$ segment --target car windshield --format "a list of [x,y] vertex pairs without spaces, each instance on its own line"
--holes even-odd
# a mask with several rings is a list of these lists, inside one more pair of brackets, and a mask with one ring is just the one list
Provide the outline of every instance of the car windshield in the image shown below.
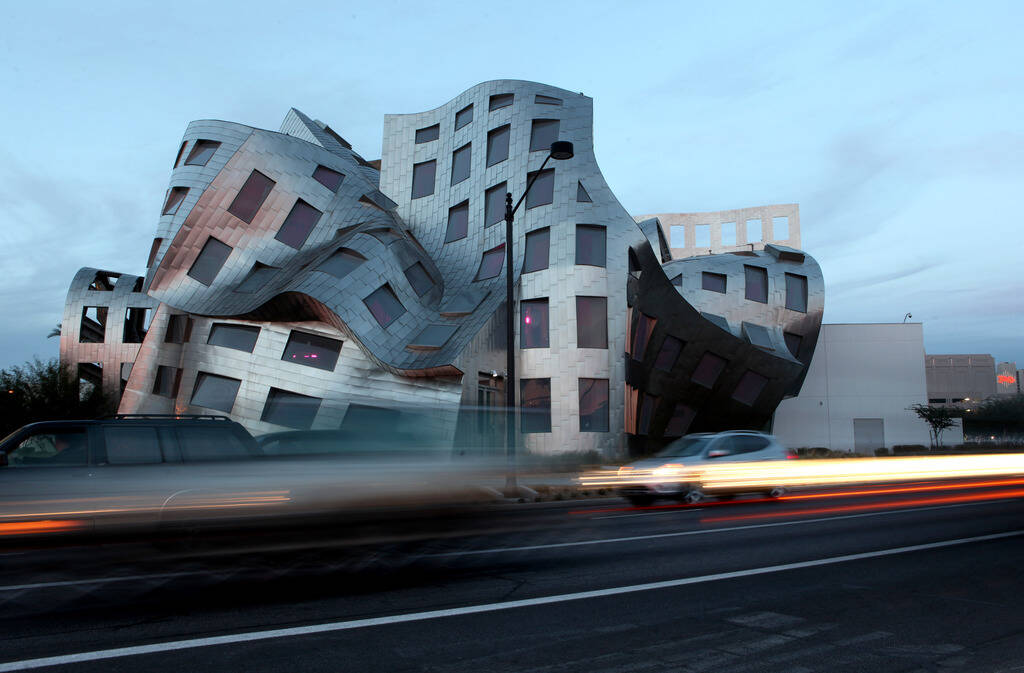
[[693,456],[699,454],[707,445],[710,438],[702,436],[700,437],[684,437],[671,443],[668,447],[655,455],[658,457],[672,457]]

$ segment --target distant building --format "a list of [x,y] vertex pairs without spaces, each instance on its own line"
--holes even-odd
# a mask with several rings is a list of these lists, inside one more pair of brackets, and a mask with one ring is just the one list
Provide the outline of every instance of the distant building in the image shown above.
[[1015,362],[1001,362],[996,367],[996,395],[1014,395],[1020,393],[1020,372],[1017,368]]
[[996,375],[994,358],[988,354],[939,354],[925,356],[925,368],[927,379],[928,402],[932,404],[967,406],[973,402],[979,402],[996,394]]
[[715,212],[693,213],[677,213],[633,216],[637,222],[656,216],[669,234],[669,245],[673,259],[712,254],[761,250],[769,243],[800,249],[800,227],[799,206],[795,204],[781,204]]

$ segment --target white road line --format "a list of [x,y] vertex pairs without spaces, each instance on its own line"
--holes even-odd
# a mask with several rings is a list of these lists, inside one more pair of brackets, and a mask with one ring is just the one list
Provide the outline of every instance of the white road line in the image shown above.
[[705,508],[686,509],[688,508],[682,508],[667,511],[649,512],[644,512],[640,513],[602,516],[589,517],[594,520],[611,519],[621,518],[642,517],[656,516],[661,515],[703,511]]
[[452,557],[560,548],[647,540],[719,533],[733,531],[806,524],[848,519],[953,508],[1008,502],[1012,499],[1002,499],[980,502],[921,507],[865,513],[814,518],[789,521],[742,525],[707,529],[622,537],[536,545],[446,552],[424,555],[428,558],[437,557]]
[[834,557],[670,580],[564,594],[379,617],[286,628],[246,632],[228,635],[187,639],[153,644],[110,649],[0,663],[0,672],[26,670],[52,666],[118,658],[220,645],[238,644],[271,639],[300,636],[490,612],[611,596],[651,590],[667,589],[690,585],[842,563],[1008,538],[1024,535],[1024,530],[1006,532],[844,555]]
[[7,592],[45,588],[109,583],[145,579],[157,579],[170,578],[202,574],[199,570],[191,572],[182,572],[102,577],[87,579],[45,582],[0,586],[0,592]]

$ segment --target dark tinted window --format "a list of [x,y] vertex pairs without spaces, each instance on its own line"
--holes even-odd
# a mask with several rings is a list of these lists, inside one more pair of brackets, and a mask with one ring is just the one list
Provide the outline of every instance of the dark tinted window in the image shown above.
[[503,182],[486,190],[485,195],[485,227],[504,221],[507,189],[507,183]]
[[588,225],[576,225],[576,265],[606,266],[606,228],[602,226]]
[[276,267],[269,266],[256,262],[244,280],[237,286],[237,291],[243,293],[254,293],[262,289],[266,284],[280,269]]
[[752,344],[760,348],[767,350],[774,350],[774,346],[771,339],[771,335],[765,327],[751,323],[742,322],[742,330],[748,341]]
[[317,270],[325,272],[337,278],[343,278],[365,261],[365,258],[360,254],[346,248],[341,248],[334,253],[317,267]]
[[184,165],[192,165],[205,166],[213,155],[221,143],[208,140],[198,140],[193,147],[186,160]]
[[172,215],[176,213],[181,203],[188,193],[189,189],[185,187],[172,187],[168,193],[165,205],[162,211],[162,215]]
[[231,247],[211,236],[207,240],[198,256],[186,274],[206,286],[210,286],[232,251]]
[[199,372],[191,400],[192,405],[223,411],[230,414],[240,385],[240,380],[222,376]]
[[526,196],[526,201],[525,205],[527,209],[553,203],[554,175],[554,169],[546,169],[542,171],[529,173],[527,177],[527,184],[537,176]]
[[476,281],[489,279],[498,276],[501,271],[503,265],[505,254],[505,246],[502,244],[488,251],[483,254],[478,272],[474,280]]
[[807,308],[807,277],[800,275],[785,273],[786,285],[786,308],[792,310],[802,312],[806,312]]
[[158,366],[153,388],[153,394],[165,397],[176,397],[178,393],[178,388],[180,385],[181,369],[174,367],[162,365]]
[[504,125],[489,131],[487,139],[487,159],[486,164],[488,167],[504,161],[508,158],[509,150],[510,125]]
[[154,464],[162,462],[162,455],[156,429],[152,427],[129,426],[107,426],[103,428],[107,455],[107,462],[112,465],[133,464]]
[[521,421],[521,434],[551,432],[551,388],[550,377],[541,379],[520,379]]
[[309,234],[320,219],[322,212],[300,199],[295,204],[275,236],[276,239],[296,249],[301,248]]
[[632,341],[632,358],[638,361],[642,361],[644,357],[647,346],[656,321],[642,312],[638,312],[634,325],[634,331]]
[[537,94],[535,97],[535,103],[538,104],[553,105],[558,106],[562,104],[562,99],[554,97]]
[[185,315],[172,315],[168,317],[167,329],[164,341],[166,343],[175,343],[179,344],[184,343],[185,339],[186,328],[189,318]]
[[710,352],[706,352],[695,369],[691,379],[698,384],[708,388],[712,388],[726,365],[726,360]]
[[234,432],[230,427],[181,426],[176,429],[183,460],[188,461],[226,460],[248,458],[252,456],[252,452]]
[[580,378],[579,383],[579,418],[580,424],[579,428],[581,432],[607,432],[609,428],[609,383],[607,379],[598,379]]
[[406,311],[390,287],[386,284],[380,287],[363,300],[365,304],[382,327],[386,327]]
[[502,94],[496,94],[491,96],[489,102],[489,111],[491,111],[512,105],[514,98],[514,94],[510,93],[506,93]]
[[770,441],[765,437],[754,435],[740,435],[732,438],[732,445],[735,453],[750,453],[763,450],[769,446]]
[[671,371],[683,347],[683,342],[679,339],[670,335],[666,335],[658,354],[654,364],[654,368],[664,371]]
[[452,159],[451,180],[450,184],[454,185],[465,180],[470,176],[471,160],[471,144],[467,144],[453,152]]
[[577,202],[585,202],[589,203],[593,201],[592,200],[587,191],[582,184],[582,182],[578,182],[577,197]]
[[458,130],[473,121],[473,105],[471,104],[456,113],[454,130]]
[[418,296],[422,296],[434,287],[433,281],[421,262],[417,262],[405,269],[404,272],[411,286]]
[[439,124],[434,124],[434,125],[416,130],[415,137],[415,143],[420,144],[433,141],[439,139]]
[[467,200],[449,209],[448,221],[447,226],[445,242],[446,243],[461,239],[467,237],[468,229],[469,203]]
[[749,406],[753,406],[768,382],[767,378],[755,372],[748,370],[743,376],[732,394],[732,399]]
[[427,325],[410,343],[411,346],[418,346],[430,348],[438,348],[444,345],[457,330],[459,326],[453,325]]
[[433,194],[435,186],[436,160],[431,160],[425,162],[414,164],[413,169],[412,194],[411,198],[421,198]]
[[548,299],[534,299],[520,302],[520,306],[522,318],[521,331],[521,348],[549,348],[549,326]]
[[763,303],[767,303],[768,290],[767,277],[767,269],[760,267],[748,266],[744,266],[745,272],[745,295],[746,299]]
[[153,312],[153,309],[140,307],[128,307],[126,311],[125,319],[123,327],[123,343],[142,343],[148,331]]
[[8,451],[8,464],[13,467],[44,466],[64,467],[71,466],[86,466],[88,459],[88,444],[86,431],[82,429],[42,430],[24,439],[13,449]]
[[207,343],[252,353],[260,332],[260,327],[222,323],[214,323],[211,327]]
[[722,293],[726,293],[726,275],[708,272],[702,272],[702,289]]
[[678,403],[673,410],[673,414],[668,423],[663,434],[666,436],[680,436],[684,435],[693,419],[696,411],[684,404]]
[[527,233],[525,239],[525,245],[523,269],[522,272],[527,273],[549,268],[549,257],[550,229],[546,227],[541,229]]
[[299,394],[278,389],[271,387],[261,417],[261,421],[298,429],[308,429],[312,424],[320,407],[322,400],[318,398]]
[[604,349],[608,347],[607,332],[607,297],[596,297],[576,296],[577,335],[577,348],[597,348]]
[[282,356],[282,360],[330,371],[334,370],[342,345],[342,341],[314,334],[292,330],[290,334],[286,347]]
[[318,165],[314,171],[312,177],[318,182],[333,192],[337,192],[344,179],[344,174],[322,165]]
[[536,119],[532,122],[530,146],[530,151],[549,151],[552,143],[558,140],[559,128],[559,120],[547,119]]
[[251,223],[256,214],[276,183],[268,177],[259,172],[254,170],[244,184],[229,207],[228,212],[247,223]]
[[802,336],[792,333],[787,332],[783,334],[785,342],[788,349],[794,357],[799,357],[799,353],[802,340]]

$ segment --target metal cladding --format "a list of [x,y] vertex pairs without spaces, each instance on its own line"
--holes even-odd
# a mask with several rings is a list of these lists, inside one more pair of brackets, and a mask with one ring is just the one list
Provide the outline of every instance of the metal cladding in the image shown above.
[[[575,144],[572,159],[549,161],[516,216],[512,245],[517,296],[518,387],[532,413],[520,428],[523,448],[538,452],[622,451],[622,433],[638,431],[629,409],[640,389],[659,380],[631,362],[627,390],[627,321],[638,309],[659,317],[654,336],[674,322],[706,330],[706,320],[672,286],[660,264],[697,266],[692,260],[674,261],[658,220],[636,224],[606,185],[593,153],[592,98],[528,81],[498,80],[479,84],[433,111],[385,117],[382,159],[369,163],[332,129],[292,108],[277,133],[219,120],[190,123],[174,163],[143,285],[151,308],[160,303],[148,332],[124,362],[136,362],[121,402],[121,412],[224,412],[258,433],[289,427],[337,428],[356,405],[398,408],[424,402],[457,411],[471,405],[504,404],[504,194],[519,198],[557,139]],[[773,363],[758,370],[772,379],[755,408],[772,413],[775,390],[794,391],[813,350],[815,330],[805,329],[806,359],[750,351],[751,362]],[[652,307],[646,295],[627,307],[627,293],[658,276],[670,290],[662,307]],[[70,294],[64,325],[72,325],[84,305],[81,287],[93,269],[81,271]],[[79,362],[86,352],[69,333],[62,336],[62,359]],[[757,314],[781,345],[785,320]],[[820,272],[810,283],[820,323]],[[720,331],[707,336],[729,344],[741,337]],[[646,265],[638,280],[629,274],[638,255]],[[278,413],[285,408],[303,409],[294,421]],[[795,263],[774,258],[771,274]],[[120,348],[115,334],[107,334],[105,350]],[[744,428],[755,416],[741,416]]]

